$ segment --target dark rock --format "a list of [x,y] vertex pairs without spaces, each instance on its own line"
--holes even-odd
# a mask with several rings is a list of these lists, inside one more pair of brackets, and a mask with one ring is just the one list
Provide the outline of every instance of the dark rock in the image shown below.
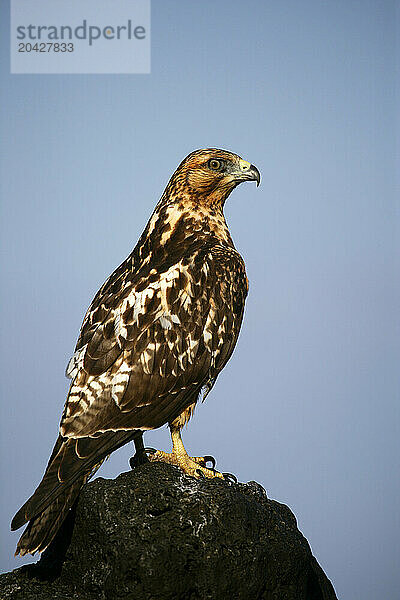
[[[220,480],[196,480],[185,475],[176,467],[157,463],[143,465],[112,480],[98,479],[85,486],[76,508],[76,520],[71,541],[68,547],[73,514],[54,543],[36,564],[0,576],[0,600],[115,600],[312,600],[335,600],[336,596],[331,584],[312,555],[308,543],[297,528],[296,520],[287,506],[268,499],[264,490],[258,483],[235,484]],[[66,557],[62,565],[57,557]]]

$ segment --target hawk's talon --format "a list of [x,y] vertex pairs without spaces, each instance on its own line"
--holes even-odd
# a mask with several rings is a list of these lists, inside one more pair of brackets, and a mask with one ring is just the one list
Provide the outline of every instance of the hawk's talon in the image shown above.
[[154,448],[150,447],[144,447],[142,451],[143,453],[147,455],[147,453],[154,454],[158,451]]
[[153,448],[139,448],[138,450],[137,448],[135,455],[130,458],[129,461],[130,468],[133,469],[141,465],[148,463],[149,461],[147,454],[147,452],[153,453],[157,451]]
[[[215,458],[209,455],[204,455],[206,456],[196,457],[191,457],[192,460],[199,465],[204,468],[206,468],[210,470],[214,470],[215,468],[216,462]],[[207,463],[211,462],[212,466],[208,468]]]
[[203,457],[204,459],[205,466],[207,466],[207,462],[211,462],[212,467],[206,467],[213,471],[215,470],[216,461],[214,457],[210,455],[207,455]]
[[231,474],[232,473],[223,472],[222,475],[225,481],[235,483],[235,484],[238,483],[238,480],[235,475]]
[[212,478],[216,477],[221,479],[223,475],[214,469],[210,469],[205,466],[205,458],[210,459],[210,457],[191,457],[184,453],[175,452],[169,453],[161,451],[157,451],[149,454],[148,458],[150,462],[162,462],[180,467],[184,473],[197,479]]

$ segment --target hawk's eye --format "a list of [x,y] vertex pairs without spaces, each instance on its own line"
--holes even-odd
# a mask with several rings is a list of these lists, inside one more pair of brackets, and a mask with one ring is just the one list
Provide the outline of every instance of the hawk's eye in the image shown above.
[[222,161],[215,159],[211,159],[208,161],[208,165],[211,170],[215,171],[219,171],[222,167]]

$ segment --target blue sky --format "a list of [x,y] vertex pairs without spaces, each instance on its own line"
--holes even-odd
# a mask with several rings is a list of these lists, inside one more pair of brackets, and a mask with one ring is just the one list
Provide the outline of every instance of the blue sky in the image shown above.
[[[133,248],[171,173],[183,157],[195,148],[214,146],[230,149],[257,165],[263,176],[261,186],[241,185],[228,200],[225,213],[236,245],[246,260],[250,290],[242,332],[234,356],[183,434],[186,447],[194,454],[213,454],[222,470],[234,472],[241,481],[258,480],[271,498],[288,504],[341,599],[379,600],[399,595],[399,432],[399,243],[396,235],[395,88],[395,1],[212,1],[194,2],[152,0],[152,71],[150,75],[9,75],[8,3],[1,3],[1,71],[2,321],[1,436],[2,454],[1,567],[5,572],[24,563],[12,557],[19,532],[9,533],[9,519],[38,484],[54,442],[67,388],[64,370],[75,343],[84,312],[101,283]],[[127,468],[131,450],[126,447],[113,455],[98,475],[113,477]],[[169,448],[169,432],[164,428],[146,435],[147,445]]]

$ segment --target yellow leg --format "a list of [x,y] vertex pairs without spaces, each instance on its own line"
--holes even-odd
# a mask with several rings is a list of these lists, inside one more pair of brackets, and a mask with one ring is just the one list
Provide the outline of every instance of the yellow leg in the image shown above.
[[180,428],[170,423],[170,428],[173,448],[171,453],[167,453],[162,451],[157,451],[148,455],[148,459],[152,462],[166,462],[166,463],[178,466],[187,474],[194,477],[199,478],[203,475],[204,476],[210,478],[218,477],[224,479],[223,475],[217,471],[209,469],[205,466],[208,457],[190,457],[187,453],[182,441],[180,433]]

